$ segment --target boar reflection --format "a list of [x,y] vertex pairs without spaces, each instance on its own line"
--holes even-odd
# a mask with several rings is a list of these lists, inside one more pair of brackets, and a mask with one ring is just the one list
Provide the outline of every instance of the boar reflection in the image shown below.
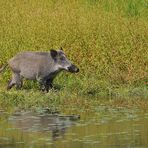
[[[63,137],[65,133],[67,128],[72,126],[76,123],[72,120],[71,116],[62,116],[58,115],[42,114],[37,114],[29,112],[26,113],[16,114],[10,117],[9,120],[13,126],[24,131],[29,132],[36,132],[40,133],[47,132],[51,132],[53,140],[55,140],[60,137]],[[73,119],[80,118],[78,117],[74,117]]]

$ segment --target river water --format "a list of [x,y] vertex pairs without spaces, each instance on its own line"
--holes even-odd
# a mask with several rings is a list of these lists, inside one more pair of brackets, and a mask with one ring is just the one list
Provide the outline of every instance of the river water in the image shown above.
[[58,148],[112,148],[134,148],[148,148],[148,112],[142,112],[136,109],[114,108],[109,109],[104,106],[98,106],[95,113],[91,113],[87,112],[81,113],[80,120],[78,115],[51,114],[47,113],[36,113],[28,111],[21,111],[10,114],[6,111],[0,110],[0,148],[14,147],[23,148],[40,148],[44,147]]

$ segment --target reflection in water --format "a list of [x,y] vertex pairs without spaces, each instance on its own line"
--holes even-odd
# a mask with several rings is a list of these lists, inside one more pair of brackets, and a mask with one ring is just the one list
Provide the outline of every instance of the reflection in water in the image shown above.
[[148,148],[148,113],[140,114],[137,111],[124,109],[110,109],[107,111],[102,108],[97,108],[97,112],[94,114],[83,114],[81,120],[73,121],[79,118],[79,116],[66,116],[43,114],[38,114],[27,112],[17,113],[7,119],[8,118],[0,118],[0,147],[8,147],[12,146],[21,148],[22,147],[31,147],[40,148],[44,147],[61,148],[103,148],[114,147],[118,148],[122,147],[124,148],[129,147]]
[[23,113],[16,113],[12,116],[9,119],[10,122],[15,128],[20,129],[21,129],[26,132],[34,132],[38,133],[51,132],[53,140],[55,140],[60,137],[64,137],[64,133],[65,133],[67,128],[75,124],[73,123],[75,122],[71,121],[72,116],[74,118],[78,118],[80,117],[76,115],[70,116],[54,115],[46,114],[37,114],[30,112],[25,112]]

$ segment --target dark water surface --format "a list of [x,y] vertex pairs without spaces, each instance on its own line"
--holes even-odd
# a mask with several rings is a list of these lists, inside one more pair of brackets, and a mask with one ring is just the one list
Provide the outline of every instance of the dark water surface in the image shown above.
[[60,148],[102,148],[107,147],[112,148],[116,147],[131,148],[135,147],[138,148],[148,148],[148,113],[144,112],[142,113],[136,109],[132,110],[121,108],[111,109],[107,109],[103,106],[99,106],[96,110],[96,113],[82,113],[80,120],[77,116],[67,115],[59,115],[57,114],[53,115],[45,113],[39,113],[25,112],[23,111],[14,113],[13,115],[8,115],[10,114],[0,109],[0,147],[16,147],[20,148],[24,147],[29,148],[34,147],[45,148],[43,147]]

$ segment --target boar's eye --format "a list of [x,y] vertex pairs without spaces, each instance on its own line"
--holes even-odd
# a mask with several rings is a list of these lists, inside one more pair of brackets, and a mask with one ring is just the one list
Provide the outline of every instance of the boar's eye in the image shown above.
[[60,60],[63,61],[65,60],[65,57],[61,57]]

